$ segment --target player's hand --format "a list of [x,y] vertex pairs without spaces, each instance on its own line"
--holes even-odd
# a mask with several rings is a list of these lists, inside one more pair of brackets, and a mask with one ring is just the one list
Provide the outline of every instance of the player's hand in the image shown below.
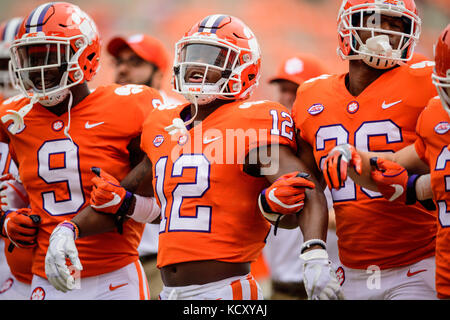
[[118,180],[103,170],[99,168],[94,167],[90,169],[97,175],[91,179],[93,186],[90,202],[91,207],[101,212],[106,213],[114,214],[118,212],[125,199],[127,199],[133,195],[125,190],[126,189],[121,186]]
[[35,247],[37,243],[36,238],[38,231],[38,225],[40,222],[40,217],[36,215],[31,215],[31,209],[26,208],[22,208],[15,211],[11,211],[6,213],[2,216],[2,231],[3,235],[7,237],[11,242],[16,247],[29,249]]
[[330,189],[331,190],[333,188],[337,190],[344,186],[344,183],[347,178],[348,170],[348,166],[354,167],[356,172],[361,175],[362,169],[362,161],[360,156],[356,150],[352,145],[348,144],[342,144],[344,145],[339,145],[333,148],[329,153],[322,165],[322,170],[325,181]]
[[297,171],[282,176],[275,181],[271,186],[261,192],[259,199],[260,210],[267,219],[271,221],[276,221],[281,213],[283,215],[290,214],[294,214],[300,211],[304,207],[305,193],[305,189],[314,189],[315,185],[311,180],[306,179],[309,175],[305,173],[301,173]]
[[305,288],[309,300],[342,300],[344,297],[337,279],[335,272],[332,268],[326,250],[322,249],[313,249],[300,255],[300,259],[302,259],[302,266]]
[[408,173],[405,168],[394,162],[373,156],[370,160],[371,168],[371,179],[375,182],[380,193],[382,193],[383,197],[390,201],[396,201],[406,203],[406,199],[408,179]]
[[48,280],[58,291],[66,292],[75,288],[76,286],[76,280],[71,273],[66,263],[66,258],[68,258],[74,268],[81,271],[83,268],[79,259],[77,249],[75,244],[75,240],[77,236],[76,226],[72,222],[64,221],[55,228],[50,236],[49,245],[45,259],[45,272]]
[[10,173],[0,176],[0,206],[3,212],[12,211],[23,208],[27,208],[29,205],[29,199],[24,187],[20,181],[15,177]]

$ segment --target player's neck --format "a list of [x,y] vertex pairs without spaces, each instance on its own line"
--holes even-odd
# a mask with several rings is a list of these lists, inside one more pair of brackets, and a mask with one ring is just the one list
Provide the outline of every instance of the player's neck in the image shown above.
[[371,84],[382,75],[388,71],[393,69],[376,69],[369,66],[361,60],[351,60],[349,63],[349,72],[346,78],[346,82],[345,84],[350,94],[354,96],[358,96]]
[[[72,109],[78,105],[83,99],[87,97],[90,93],[89,87],[88,87],[86,82],[79,85],[73,87],[68,90],[72,91],[73,98],[72,103],[71,109]],[[69,97],[67,97],[64,101],[57,105],[50,107],[45,107],[47,110],[53,113],[58,116],[60,116],[66,112],[68,111],[68,107]]]
[[[208,104],[198,106],[197,116],[196,117],[194,123],[198,121],[199,122],[204,120],[211,114],[220,107],[225,104],[229,103],[231,101],[219,100],[218,99]],[[190,107],[191,111],[191,115],[192,117],[195,113],[195,107],[192,103]]]

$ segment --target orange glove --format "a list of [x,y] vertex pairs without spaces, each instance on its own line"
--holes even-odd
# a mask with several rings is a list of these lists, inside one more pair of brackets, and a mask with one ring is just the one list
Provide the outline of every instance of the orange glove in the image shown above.
[[394,162],[380,158],[374,157],[369,160],[372,168],[371,175],[372,180],[376,183],[380,193],[382,193],[383,197],[390,201],[397,201],[402,203],[406,203],[408,184],[408,173],[406,169]]
[[342,144],[344,145],[339,145],[332,149],[324,161],[322,165],[322,170],[325,181],[330,189],[331,190],[333,188],[338,190],[345,185],[343,184],[347,178],[348,168],[349,165],[355,168],[356,172],[361,175],[362,169],[362,164],[361,157],[353,146],[349,144]]
[[40,217],[36,215],[30,215],[31,209],[27,208],[23,208],[16,211],[12,211],[5,213],[1,220],[2,222],[2,235],[6,236],[16,247],[23,248],[31,248],[36,246],[36,236],[38,232],[38,226],[36,225],[40,223]]
[[294,214],[300,211],[304,207],[305,189],[315,189],[315,184],[311,181],[306,179],[309,175],[305,173],[300,173],[297,171],[282,176],[275,181],[271,186],[261,192],[259,199],[259,203],[260,209],[264,216],[270,220],[275,221],[279,215]]
[[91,179],[93,186],[90,202],[92,208],[104,213],[116,214],[120,211],[127,211],[129,204],[132,197],[132,193],[127,192],[114,177],[99,168],[94,167],[90,169],[97,175]]

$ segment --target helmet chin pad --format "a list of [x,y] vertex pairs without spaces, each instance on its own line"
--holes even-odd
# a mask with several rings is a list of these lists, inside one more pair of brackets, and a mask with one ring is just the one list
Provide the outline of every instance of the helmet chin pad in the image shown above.
[[51,94],[39,99],[39,103],[44,106],[47,107],[52,107],[61,103],[68,97],[69,93],[69,90],[70,89],[66,88],[56,93]]

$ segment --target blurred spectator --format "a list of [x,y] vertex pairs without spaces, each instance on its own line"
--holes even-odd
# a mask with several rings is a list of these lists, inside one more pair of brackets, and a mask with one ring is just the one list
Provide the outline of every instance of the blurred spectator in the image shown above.
[[127,38],[119,37],[112,38],[107,46],[108,52],[114,57],[115,65],[114,74],[115,72],[115,82],[119,84],[142,84],[159,90],[166,104],[177,104],[184,101],[182,97],[177,96],[173,93],[163,91],[163,81],[166,80],[166,74],[169,70],[170,66],[168,53],[161,41],[148,35],[142,34],[135,34]]

